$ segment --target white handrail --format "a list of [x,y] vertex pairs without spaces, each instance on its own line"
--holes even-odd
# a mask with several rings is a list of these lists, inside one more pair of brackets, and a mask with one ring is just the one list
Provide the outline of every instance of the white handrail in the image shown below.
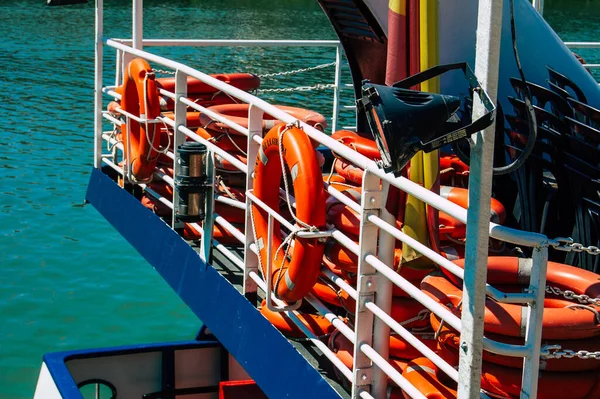
[[[248,93],[230,86],[221,81],[187,66],[147,52],[134,49],[115,40],[108,40],[106,44],[130,56],[138,56],[172,69],[182,76],[194,77],[233,97],[250,104],[249,128],[244,128],[216,115],[211,115],[231,128],[253,138],[248,144],[256,145],[262,141],[259,132],[263,112],[287,123],[291,123],[296,120],[285,112]],[[302,127],[309,137],[328,147],[337,154],[365,170],[365,175],[371,175],[407,192],[464,223],[467,221],[466,210],[402,177],[396,177],[381,170],[376,163],[303,122]],[[360,257],[362,265],[384,276],[442,318],[455,330],[461,332],[461,320],[446,308],[422,292],[373,254],[364,253],[364,248],[336,228],[322,233],[323,237],[330,236]],[[365,214],[359,204],[345,196],[332,185],[327,185],[326,190],[341,202],[361,215],[380,230],[412,246],[421,253],[459,277],[464,277],[464,270],[403,233],[375,214]],[[354,342],[358,335],[337,316],[326,308],[312,294],[305,298],[319,313],[323,315],[344,335],[357,345],[360,352],[381,369],[413,397],[421,397],[389,363],[368,344]],[[207,146],[209,150],[229,161],[250,178],[253,168],[252,161],[248,166],[185,126],[185,105],[208,114],[206,108],[187,100],[186,95],[174,95],[176,106],[180,105],[175,118],[183,123],[177,123],[170,119],[161,117],[164,122],[174,129],[176,134],[182,134]],[[364,307],[427,355],[454,379],[458,379],[456,371],[421,344],[405,329],[372,301],[366,300]],[[489,235],[507,242],[539,248],[547,245],[548,239],[540,234],[523,232],[489,222]],[[525,345],[507,345],[483,338],[483,346],[490,352],[523,357],[540,351],[531,340]],[[248,211],[251,200],[263,208],[290,230],[296,230],[293,226],[254,196],[251,191],[247,191],[248,202],[244,204],[218,195],[216,200]],[[485,288],[492,297],[502,302],[513,303],[531,303],[540,300],[539,291],[535,299],[532,294],[506,294],[489,285]],[[214,214],[214,221],[227,230],[254,254],[259,253],[256,245],[247,236],[221,216]],[[258,275],[255,266],[250,267],[239,259],[233,263],[244,269],[244,275],[262,289],[266,289],[265,283]],[[334,278],[335,283],[356,299],[363,292],[360,283],[358,291]],[[325,354],[347,378],[353,374],[331,353]],[[299,325],[316,346],[320,346],[308,330]],[[222,252],[230,259],[236,256],[224,247]],[[535,338],[536,326],[529,325],[533,328],[530,333],[531,339]],[[110,159],[106,158],[105,163],[118,168]],[[159,195],[144,185],[150,195]],[[169,41],[155,41],[156,46],[165,44]],[[185,84],[181,77],[175,87]],[[357,390],[356,394],[362,398],[364,391]],[[166,178],[159,173],[159,177],[171,184]],[[251,115],[259,115],[259,121]],[[246,233],[250,230],[246,223]],[[249,149],[249,156],[253,155]]]

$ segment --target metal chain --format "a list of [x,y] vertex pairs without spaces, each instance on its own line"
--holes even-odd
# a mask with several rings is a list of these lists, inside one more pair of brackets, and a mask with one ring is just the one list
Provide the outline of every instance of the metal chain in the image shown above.
[[170,75],[175,75],[175,71],[164,70],[158,69],[153,68],[153,71],[156,73]]
[[279,93],[294,92],[298,92],[318,90],[324,90],[332,88],[335,88],[335,84],[318,84],[314,86],[303,86],[291,88],[271,89],[260,89],[256,90],[256,94],[267,93]]
[[562,296],[568,300],[576,300],[582,304],[592,304],[600,307],[600,298],[592,298],[587,295],[583,294],[577,294],[569,289],[564,291],[557,287],[545,286],[545,292],[551,294]]
[[323,64],[312,67],[309,67],[300,69],[281,72],[264,74],[256,75],[260,78],[269,78],[283,76],[296,74],[324,68],[337,65],[336,64],[336,62],[330,62],[332,63]]
[[575,243],[572,238],[564,237],[558,237],[549,242],[549,247],[550,246],[557,250],[565,252],[575,252],[579,253],[584,252],[591,255],[600,255],[600,248],[596,246],[585,246],[579,243]]
[[543,359],[577,358],[582,359],[591,359],[600,360],[600,351],[593,352],[585,350],[574,351],[569,349],[564,349],[559,345],[546,345],[541,348],[540,357]]

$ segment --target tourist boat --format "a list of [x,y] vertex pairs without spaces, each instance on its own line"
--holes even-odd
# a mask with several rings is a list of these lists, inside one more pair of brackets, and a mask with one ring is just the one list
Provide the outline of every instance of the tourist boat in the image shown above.
[[[597,195],[600,91],[598,85],[527,1],[318,0],[338,35],[340,41],[144,40],[142,0],[133,0],[132,39],[104,39],[102,0],[96,0],[96,41],[94,162],[86,199],[113,225],[165,280],[206,326],[191,341],[45,354],[34,398],[317,398],[600,398],[597,266]],[[324,120],[319,111],[270,105],[255,95],[260,80],[246,72],[212,75],[152,53],[152,46],[326,46],[336,50],[332,121]],[[356,101],[356,132],[337,128],[343,54],[350,68]],[[116,82],[103,87],[104,54],[115,54]],[[157,76],[166,69],[174,75]]]

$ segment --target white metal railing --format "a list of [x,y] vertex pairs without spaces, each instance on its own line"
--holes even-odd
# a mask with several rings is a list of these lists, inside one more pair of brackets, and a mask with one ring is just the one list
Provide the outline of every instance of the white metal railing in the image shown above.
[[[368,210],[354,202],[330,185],[326,191],[361,214],[361,231],[371,231],[356,244],[341,231],[333,229],[325,233],[359,256],[359,281],[356,290],[338,278],[331,278],[332,282],[356,299],[362,316],[358,316],[354,331],[311,294],[305,300],[323,315],[349,339],[355,344],[355,366],[353,372],[342,366],[333,353],[307,331],[307,335],[353,384],[353,397],[365,397],[370,389],[371,371],[379,370],[388,376],[413,398],[423,398],[422,394],[415,390],[374,348],[385,348],[388,337],[374,334],[373,325],[378,320],[406,339],[457,382],[458,374],[452,367],[418,341],[412,334],[389,316],[373,298],[374,285],[360,283],[378,274],[384,276],[443,319],[455,330],[461,331],[461,319],[433,300],[398,274],[382,260],[392,247],[366,245],[367,237],[376,237],[378,231],[408,244],[440,266],[462,278],[464,271],[431,249],[412,239],[382,218],[383,201],[377,201]],[[293,117],[258,98],[184,65],[140,50],[136,50],[118,41],[108,40],[107,45],[128,56],[119,58],[139,57],[176,71],[175,116],[174,121],[163,117],[159,118],[175,130],[175,145],[186,137],[206,145],[211,154],[218,154],[247,175],[247,189],[252,191],[253,160],[262,139],[262,116],[266,113],[287,123],[295,122]],[[188,75],[198,79],[225,93],[251,105],[249,115],[249,128],[243,128],[218,115],[212,116],[249,138],[247,152],[249,161],[246,165],[186,127],[185,120],[188,107],[201,112],[207,112],[206,108],[186,99],[185,84]],[[386,198],[380,182],[400,188],[436,208],[463,222],[467,222],[466,210],[404,178],[387,174],[372,161],[306,124],[302,124],[304,131],[313,139],[365,170],[365,176],[362,194],[362,204],[373,204],[367,196],[376,194],[380,198]],[[233,234],[247,248],[243,260],[223,246],[216,244],[216,248],[245,272],[244,293],[254,292],[258,289],[268,292],[270,285],[260,278],[257,260],[258,249],[251,234],[243,234],[219,215],[214,215],[214,221],[208,219],[204,224],[203,233],[205,245],[212,245],[212,222],[218,223]],[[523,232],[491,223],[488,230],[491,237],[508,242],[537,248],[533,270],[545,271],[547,238],[539,234]],[[484,349],[494,353],[525,357],[531,362],[538,362],[532,355],[536,349],[539,353],[539,343],[529,342],[524,346],[499,343],[486,338],[483,342]],[[488,285],[479,288],[497,300],[508,303],[527,303],[530,307],[536,304],[538,285],[533,276],[530,289],[527,294],[506,294]],[[172,202],[147,189],[148,193],[171,208],[176,208],[177,200]],[[107,157],[100,154],[101,160],[123,174],[123,170]],[[248,190],[245,208],[249,211],[251,202],[256,200]],[[158,172],[157,177],[172,185],[172,179]],[[288,310],[288,315],[305,331],[294,315],[294,310]],[[99,138],[108,138],[109,134],[100,132]],[[280,306],[287,305],[273,298],[274,303]],[[251,226],[246,224],[246,232],[251,231]],[[176,163],[178,155],[174,152],[173,157]],[[524,385],[524,392],[532,392]],[[275,217],[274,210],[267,211]],[[325,276],[333,277],[326,271]],[[534,329],[540,326],[529,326]]]
[[[321,234],[331,237],[359,257],[358,283],[356,289],[325,269],[322,274],[356,301],[356,322],[353,329],[311,294],[304,299],[324,316],[347,338],[354,344],[354,366],[352,371],[340,362],[332,351],[312,334],[298,319],[296,311],[291,309],[285,312],[352,384],[352,398],[383,397],[385,386],[372,387],[371,381],[381,381],[378,375],[389,377],[412,398],[425,398],[387,360],[390,329],[404,338],[457,382],[460,373],[424,345],[408,330],[390,317],[389,306],[392,284],[401,288],[459,332],[462,328],[461,319],[430,298],[392,269],[394,243],[396,239],[408,244],[441,267],[462,278],[465,273],[454,264],[397,229],[386,212],[383,199],[391,186],[401,189],[432,206],[469,225],[477,223],[474,219],[467,221],[466,210],[404,178],[385,173],[376,163],[302,122],[302,127],[308,136],[366,171],[360,205],[349,199],[331,185],[326,186],[328,193],[357,212],[361,218],[361,236],[358,244],[334,227]],[[134,0],[133,40],[102,40],[102,0],[97,0],[96,27],[95,168],[108,164],[126,179],[126,172],[120,167],[114,154],[104,154],[101,149],[103,140],[124,154],[127,150],[108,132],[103,131],[103,118],[112,123],[120,123],[103,110],[102,93],[117,96],[111,88],[102,88],[102,57],[104,44],[117,50],[116,85],[126,64],[132,57],[139,57],[175,71],[175,93],[161,92],[175,100],[174,120],[159,116],[160,121],[174,129],[174,149],[187,138],[205,144],[209,151],[209,171],[213,171],[213,157],[216,153],[246,174],[246,213],[250,211],[252,201],[257,202],[252,193],[252,174],[255,160],[262,137],[262,120],[265,113],[288,124],[295,121],[293,117],[249,93],[239,90],[190,67],[141,50],[142,46],[269,46],[273,45],[302,46],[322,45],[337,47],[333,120],[337,119],[340,83],[341,47],[338,41],[245,41],[215,40],[142,40],[141,0]],[[243,128],[218,115],[211,116],[249,138],[246,151],[249,162],[245,164],[186,127],[187,107],[210,115],[210,110],[188,100],[186,95],[187,77],[193,77],[249,105],[249,128]],[[244,272],[244,293],[253,293],[260,289],[268,295],[271,285],[262,279],[258,270],[258,249],[251,234],[244,234],[219,215],[213,214],[214,201],[226,202],[240,208],[242,204],[229,201],[210,192],[207,198],[207,218],[202,226],[192,225],[203,232],[201,256],[208,260],[208,247],[213,246]],[[539,286],[546,267],[548,239],[543,235],[519,231],[489,222],[489,236],[503,241],[533,247],[532,275],[529,289],[526,294],[506,294],[488,285],[474,287],[483,299],[486,293],[501,303],[526,303],[529,307],[529,321],[534,321],[535,307],[539,302]],[[482,347],[494,353],[525,357],[525,365],[538,363],[539,342],[529,340],[525,345],[509,345],[485,339]],[[245,251],[243,260],[226,247],[212,240],[213,223],[218,223],[244,245]],[[172,202],[144,184],[139,184],[148,193],[173,211],[172,224],[176,227],[177,190],[173,190]],[[522,397],[535,396],[536,384],[524,378]],[[173,187],[173,178],[157,170],[155,176]],[[528,323],[528,330],[540,331],[540,323]],[[288,305],[273,296],[272,301],[281,308]],[[246,218],[245,232],[252,231],[250,218]],[[177,164],[177,151],[166,154]],[[268,208],[269,218],[277,217],[275,212]],[[475,357],[481,354],[470,350],[468,356]],[[290,224],[284,234],[295,228]],[[378,233],[380,237],[379,244],[374,239]],[[374,279],[382,275],[385,279]],[[379,287],[374,283],[381,280]],[[474,384],[480,381],[466,381]]]

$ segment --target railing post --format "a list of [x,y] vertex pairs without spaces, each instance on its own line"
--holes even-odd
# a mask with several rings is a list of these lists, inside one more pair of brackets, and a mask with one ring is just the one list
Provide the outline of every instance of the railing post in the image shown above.
[[214,213],[215,192],[214,187],[215,179],[214,156],[214,152],[208,150],[206,156],[206,174],[207,178],[206,180],[205,203],[205,218],[203,221],[203,231],[201,239],[200,257],[208,264],[210,262],[212,246],[214,223],[215,216]]
[[[378,272],[376,280],[377,288],[375,299],[375,304],[383,311],[387,314],[391,314],[392,304],[393,282]],[[374,318],[373,343],[373,348],[384,358],[389,359],[390,327],[379,318]],[[378,254],[378,258],[387,265],[394,267],[395,253],[395,245],[396,239],[390,234],[380,229],[379,231]],[[373,388],[371,393],[374,398],[379,399],[386,398],[388,376],[376,365],[373,369]],[[386,210],[386,206],[388,195],[391,187],[390,183],[383,181],[381,195],[382,195],[381,218],[390,225],[394,226],[396,222],[396,217]]]
[[[252,222],[249,216],[251,211],[251,201],[246,197],[246,209],[245,236],[246,240],[244,250],[244,271],[243,292],[247,299],[253,303],[257,303],[257,286],[255,281],[249,277],[250,272],[254,272],[260,275],[258,268],[258,258],[256,254],[250,250],[250,246],[255,240]],[[254,105],[250,105],[248,117],[248,129],[249,133],[248,137],[247,154],[247,158],[248,172],[246,176],[246,189],[249,190],[253,189],[254,160],[256,159],[260,146],[257,142],[251,138],[255,135],[263,136],[262,123],[263,125],[263,111]]]
[[538,11],[539,14],[543,16],[544,10],[544,0],[533,0],[532,4],[534,8]]
[[94,167],[98,169],[102,167],[102,117],[102,90],[103,68],[103,0],[96,0],[95,5],[95,71],[94,94]]
[[[484,315],[486,298],[487,262],[489,238],[490,205],[495,129],[495,123],[486,129],[472,136],[469,187],[469,206],[467,216],[466,254],[461,324],[458,397],[462,399],[479,397],[483,346]],[[496,100],[497,92],[503,0],[481,0],[479,4],[476,49],[475,73],[492,100]],[[481,101],[474,101],[473,120],[479,118],[485,111]]]
[[[373,384],[373,367],[371,361],[360,348],[363,343],[373,347],[373,330],[374,314],[364,306],[367,301],[374,302],[377,285],[377,271],[364,259],[369,255],[377,255],[377,243],[378,227],[368,221],[368,217],[372,214],[379,216],[383,201],[381,189],[381,182],[379,178],[365,170],[362,189],[361,207],[363,211],[361,216],[359,240],[360,254],[358,259],[357,286],[358,296],[355,311],[355,333],[353,374],[352,399],[358,399],[363,391],[370,392]],[[385,339],[389,340],[389,334]]]
[[[186,136],[179,131],[179,126],[186,126],[186,119],[187,109],[186,105],[179,100],[180,97],[187,98],[187,75],[178,69],[175,73],[175,85],[174,116],[174,130],[173,143],[174,161],[173,168],[174,174],[173,178],[175,178],[175,174],[178,169],[179,156],[178,151],[178,147],[185,142]],[[179,208],[179,192],[174,188],[173,191],[173,202],[172,225],[173,229],[183,227],[182,223],[177,221],[176,215]]]
[[333,132],[337,131],[338,122],[339,114],[339,107],[341,88],[341,83],[342,55],[343,49],[341,42],[336,47],[336,62],[335,69],[334,86],[333,105],[331,130],[333,134]]
[[527,260],[531,268],[529,290],[531,294],[535,295],[535,302],[528,305],[526,330],[525,339],[525,345],[531,349],[530,355],[524,359],[521,394],[521,399],[537,398],[537,394],[541,340],[545,293],[548,256],[548,246],[540,246],[533,249],[532,258]]

